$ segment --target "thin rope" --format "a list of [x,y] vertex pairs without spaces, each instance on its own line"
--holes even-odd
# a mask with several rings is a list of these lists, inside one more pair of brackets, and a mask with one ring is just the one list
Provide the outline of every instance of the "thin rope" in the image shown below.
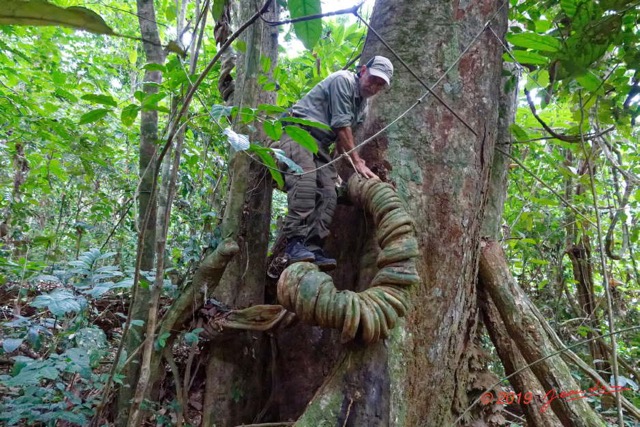
[[[372,141],[404,117],[427,97],[439,83],[443,80],[475,43],[482,34],[490,25],[500,11],[506,4],[506,1],[496,11],[485,24],[483,27],[469,43],[467,46],[434,84],[430,87],[429,91],[426,92],[419,98],[408,108],[395,119],[380,130],[354,147],[354,148],[345,152],[331,161],[312,170],[305,172],[292,174],[295,176],[302,176],[308,174],[313,173],[330,165],[349,155],[353,151],[357,150]],[[400,60],[401,60],[393,50],[393,54]],[[380,39],[382,42],[382,37],[377,35]]]
[[356,12],[353,14],[365,24],[365,25],[398,60],[420,84],[462,123],[477,137],[478,135],[476,131],[462,118],[437,94],[417,75],[414,71],[398,54],[382,37],[377,31]]

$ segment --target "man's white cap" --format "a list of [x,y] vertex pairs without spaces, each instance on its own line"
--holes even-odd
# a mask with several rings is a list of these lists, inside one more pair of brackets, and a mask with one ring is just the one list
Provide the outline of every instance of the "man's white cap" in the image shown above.
[[388,58],[381,56],[375,56],[366,64],[367,70],[368,68],[370,74],[382,78],[389,86],[391,78],[393,74],[393,66],[391,62]]

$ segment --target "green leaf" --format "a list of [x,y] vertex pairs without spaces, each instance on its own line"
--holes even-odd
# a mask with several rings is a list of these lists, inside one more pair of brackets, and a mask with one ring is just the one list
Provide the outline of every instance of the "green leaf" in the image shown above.
[[131,64],[135,66],[138,57],[137,50],[131,50],[129,53],[129,60]]
[[240,39],[237,39],[233,44],[234,49],[242,53],[246,53],[247,46],[246,42]]
[[23,342],[24,341],[23,339],[11,338],[5,338],[2,344],[3,348],[6,353],[10,353],[18,349]]
[[633,2],[635,0],[601,0],[600,4],[601,4],[604,9],[621,10],[622,10],[628,7],[628,4]]
[[577,10],[577,0],[561,0],[560,3],[562,9],[569,17],[573,17],[575,14]]
[[84,425],[88,425],[87,421],[88,421],[86,416],[82,414],[65,411],[57,411],[52,414],[53,419],[57,420],[66,421],[66,424]]
[[148,63],[143,66],[144,71],[145,70],[150,71],[157,71],[166,72],[166,68],[163,64],[153,63]]
[[227,0],[214,0],[214,1],[212,9],[212,14],[215,21],[218,22],[220,19],[224,10],[224,8],[227,2]]
[[510,129],[517,141],[526,141],[531,139],[528,134],[522,127],[517,124],[513,123],[510,127]]
[[184,334],[184,339],[185,343],[189,346],[191,346],[198,343],[199,339],[198,333],[192,332],[188,332]]
[[161,349],[165,347],[166,345],[166,340],[172,335],[168,332],[165,332],[159,336],[155,343],[156,350],[157,349]]
[[273,141],[278,141],[282,135],[283,131],[281,122],[277,121],[268,121],[268,120],[263,123],[263,128],[267,136],[269,136]]
[[552,22],[544,19],[537,19],[535,23],[535,30],[539,33],[543,33],[549,30],[552,26]]
[[55,71],[51,74],[52,80],[56,85],[64,85],[66,81],[67,77],[67,75],[66,74],[59,71]]
[[85,299],[76,296],[68,290],[59,289],[49,294],[38,295],[31,303],[31,305],[37,308],[46,308],[55,316],[62,316],[67,313],[72,312],[80,312],[85,304]]
[[160,93],[152,94],[145,97],[142,103],[142,109],[146,111],[149,110],[160,110],[158,103],[165,98],[167,94],[163,92]]
[[78,98],[76,96],[69,92],[60,88],[56,88],[54,92],[55,95],[68,101],[73,103],[77,103],[78,102]]
[[76,6],[65,8],[54,5],[44,0],[2,0],[2,6],[0,9],[0,25],[54,26],[64,26],[99,34],[114,35],[113,31],[98,14],[86,8]]
[[286,112],[287,110],[284,108],[279,106],[268,104],[261,104],[259,105],[258,106],[258,110],[263,111],[268,114],[281,114]]
[[100,104],[108,106],[117,107],[117,102],[109,95],[87,94],[81,97],[81,99],[85,100],[92,103]]
[[[512,54],[516,61],[522,64],[541,65],[546,65],[549,61],[549,59],[537,53],[528,51],[518,50],[513,50]],[[503,59],[508,62],[514,62],[514,59],[507,53],[503,54]]]
[[[602,88],[602,83],[601,79],[592,73],[588,72],[584,74],[575,78],[578,83],[584,88],[589,91],[595,92]],[[601,94],[603,94],[601,90]]]
[[318,147],[317,142],[307,131],[296,126],[285,126],[285,132],[296,142],[303,147],[314,153],[314,154],[318,152]]
[[276,182],[279,188],[283,189],[284,185],[284,180],[279,170],[275,161],[269,153],[271,150],[256,144],[250,144],[249,151],[256,153],[268,168],[271,175]]
[[557,39],[553,37],[534,33],[520,33],[516,34],[510,34],[506,37],[509,42],[515,46],[549,52],[556,52],[562,48],[561,42]]
[[181,56],[182,57],[186,57],[187,53],[185,49],[177,42],[177,41],[173,40],[166,45],[166,49],[168,52],[172,52],[177,54]]
[[176,11],[176,4],[172,1],[165,9],[165,15],[166,19],[170,22],[175,20],[177,16]]
[[284,151],[280,149],[272,149],[278,160],[279,161],[287,165],[289,169],[295,173],[302,173],[303,169],[296,163],[291,159],[286,156]]
[[281,119],[284,122],[296,123],[307,126],[321,129],[326,130],[331,130],[331,127],[325,124],[316,121],[295,117],[288,117]]
[[[296,35],[302,42],[307,49],[311,50],[319,40],[322,34],[322,21],[319,19],[313,19],[294,23],[294,30]],[[289,0],[288,4],[291,18],[294,19],[306,16],[320,14],[321,12],[321,7],[320,0]]]
[[99,120],[106,116],[110,112],[113,110],[109,109],[97,109],[88,112],[81,116],[79,123],[80,125],[85,124],[91,123]]
[[269,82],[264,85],[263,84],[262,90],[266,92],[268,92],[275,91],[277,88],[276,83],[272,82]]
[[237,115],[235,116],[239,115],[240,120],[245,124],[250,122],[254,120],[256,115],[256,110],[252,108],[248,107],[244,107],[240,108],[236,107],[232,107],[232,114]]
[[141,108],[141,107],[135,104],[130,104],[122,109],[121,115],[121,119],[122,123],[126,126],[130,126],[134,123]]
[[260,62],[261,68],[263,73],[268,73],[271,68],[271,66],[272,62],[270,57],[266,56],[261,56],[260,58]]

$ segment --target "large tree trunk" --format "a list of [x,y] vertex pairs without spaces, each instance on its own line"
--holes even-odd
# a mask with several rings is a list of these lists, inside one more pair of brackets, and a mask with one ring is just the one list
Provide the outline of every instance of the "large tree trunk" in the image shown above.
[[[386,345],[381,343],[367,347],[350,346],[298,422],[299,425],[377,425],[448,425],[467,407],[468,355],[477,322],[475,284],[484,203],[498,122],[498,96],[502,64],[500,43],[486,30],[436,90],[447,103],[477,131],[478,137],[472,133],[441,104],[431,97],[361,152],[373,169],[395,185],[415,223],[421,254],[418,267],[423,283],[412,294],[414,306],[405,323],[397,328]],[[502,4],[491,1],[473,1],[462,4],[431,0],[423,2],[378,0],[370,23],[420,77],[432,84],[454,62]],[[327,246],[339,259],[341,266],[334,276],[336,283],[355,289],[367,287],[375,269],[375,244],[371,243],[371,220],[353,208],[339,209],[334,220],[333,241]],[[360,140],[377,131],[404,111],[425,90],[371,32],[363,53],[364,61],[376,54],[387,55],[397,66],[391,89],[373,100]],[[505,31],[507,10],[505,5],[491,24],[499,35]]]
[[[510,376],[509,380],[516,393],[524,396],[527,403],[520,405],[529,425],[554,427],[562,425],[553,411],[541,411],[543,403],[539,396],[544,396],[546,391],[529,368],[516,343],[509,335],[499,311],[491,298],[484,289],[481,280],[478,287],[478,298],[483,320],[490,338],[503,365],[506,374]],[[505,76],[500,87],[499,126],[496,146],[500,151],[496,151],[492,166],[489,191],[482,232],[484,237],[499,241],[502,234],[501,224],[507,192],[509,158],[501,152],[510,153],[511,139],[510,125],[514,122],[517,105],[517,81],[512,64],[505,64]],[[491,403],[497,402],[501,397],[492,393]]]
[[[491,299],[484,291],[479,292],[483,316],[483,320],[493,343],[505,369],[505,373],[510,376],[509,380],[517,394],[524,397],[521,407],[530,426],[556,427],[562,425],[553,411],[544,408],[546,390],[527,366],[526,361],[515,342],[509,335],[505,326],[501,319],[500,313]],[[491,402],[495,402],[492,397]]]
[[[495,303],[509,335],[516,343],[518,348],[545,391],[560,394],[560,392],[580,389],[573,379],[567,366],[559,355],[550,357],[557,350],[545,332],[544,327],[536,316],[529,300],[510,275],[502,250],[497,242],[487,242],[483,246],[479,275],[482,285]],[[575,400],[560,398],[553,398],[553,393],[537,397],[543,401],[547,408],[553,410],[563,426],[604,426],[604,423],[584,399]]]
[[[141,115],[140,160],[139,167],[141,182],[139,188],[139,211],[138,222],[139,232],[144,234],[143,246],[137,249],[142,251],[140,269],[144,271],[152,271],[154,267],[154,258],[156,238],[156,201],[151,197],[153,181],[155,176],[156,151],[158,136],[158,112],[154,110],[142,110]],[[161,64],[165,61],[156,24],[154,5],[152,0],[138,0],[137,4],[140,28],[147,62]],[[125,385],[119,388],[117,407],[117,414],[118,425],[124,425],[129,415],[130,400],[138,382],[140,366],[140,353],[124,368]],[[136,299],[130,308],[132,312],[131,318],[135,320],[141,320],[146,323],[148,315],[148,302],[150,295],[149,287],[138,286]],[[142,343],[145,326],[132,326],[126,336],[125,355],[131,355]],[[146,70],[143,89],[146,96],[157,93],[158,87],[162,80],[162,75],[160,71]],[[146,219],[146,229],[142,228]]]
[[[600,329],[600,317],[597,311],[596,296],[594,288],[593,272],[593,268],[590,244],[587,236],[582,236],[579,242],[570,246],[567,250],[568,257],[571,261],[573,269],[573,273],[577,289],[576,294],[581,311],[575,314],[584,317],[583,324],[588,325],[589,329],[587,336],[589,339],[593,337],[594,333],[598,334]],[[589,342],[589,348],[593,365],[601,376],[608,380],[611,374],[609,362],[607,362],[608,354],[602,342],[595,340]],[[605,399],[604,402],[608,401],[611,399]]]
[[[236,241],[240,250],[228,266],[214,295],[215,298],[232,307],[244,307],[263,303],[266,274],[266,263],[269,238],[272,183],[267,170],[260,164],[252,160],[246,152],[239,152],[234,154],[230,163],[231,182],[228,200],[222,225],[222,231],[225,237],[230,237]],[[204,404],[204,426],[233,426],[243,423],[251,422],[265,401],[263,382],[265,372],[261,361],[267,349],[266,342],[261,334],[244,332],[223,343],[212,342],[207,367],[207,387]],[[269,27],[259,20],[241,36],[247,47],[246,52],[238,59],[237,83],[234,104],[239,107],[255,107],[261,103],[275,104],[275,94],[263,92],[257,78],[261,72],[260,57],[269,57],[274,67],[277,60],[277,28]],[[238,22],[243,22],[262,6],[263,2],[255,0],[241,0],[239,6]],[[274,2],[264,16],[268,20],[277,21],[277,6]],[[264,135],[259,131],[249,135],[252,142],[264,141]],[[247,129],[236,127],[236,131],[247,134]]]

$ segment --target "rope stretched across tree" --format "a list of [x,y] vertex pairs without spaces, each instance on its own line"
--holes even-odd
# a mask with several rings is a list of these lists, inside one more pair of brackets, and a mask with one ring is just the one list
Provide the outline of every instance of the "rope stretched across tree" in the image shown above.
[[364,180],[354,175],[349,182],[349,194],[352,201],[366,209],[373,218],[376,230],[376,240],[381,249],[377,259],[378,271],[374,277],[369,288],[361,292],[335,289],[332,277],[320,271],[314,264],[304,262],[292,264],[280,276],[277,286],[278,301],[283,306],[261,305],[230,312],[222,318],[214,321],[216,325],[223,328],[266,330],[289,323],[294,314],[307,324],[342,330],[341,341],[348,342],[359,336],[364,343],[372,343],[388,337],[400,317],[404,316],[410,308],[410,290],[421,281],[416,268],[415,260],[419,253],[413,222],[393,187],[377,179]]

